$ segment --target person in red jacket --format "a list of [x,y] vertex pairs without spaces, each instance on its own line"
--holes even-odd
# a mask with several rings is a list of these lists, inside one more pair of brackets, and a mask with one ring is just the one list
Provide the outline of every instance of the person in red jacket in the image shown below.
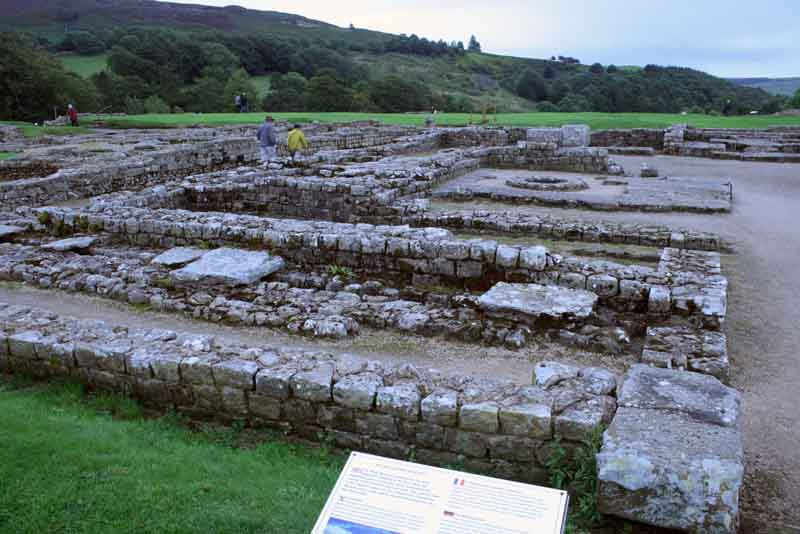
[[71,104],[69,104],[68,107],[68,114],[70,121],[70,122],[73,127],[77,127],[79,125],[78,122],[78,113],[76,108]]

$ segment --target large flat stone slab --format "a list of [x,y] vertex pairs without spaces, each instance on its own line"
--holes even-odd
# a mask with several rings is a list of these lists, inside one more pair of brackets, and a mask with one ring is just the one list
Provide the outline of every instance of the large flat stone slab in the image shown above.
[[48,243],[41,246],[42,249],[60,252],[79,251],[83,251],[87,250],[96,242],[97,238],[92,236],[88,236],[84,237],[77,237],[59,240],[54,242]]
[[602,451],[597,455],[599,484],[598,503],[601,512],[652,525],[695,533],[733,534],[737,530],[739,510],[739,493],[743,482],[744,463],[741,437],[737,428],[699,422],[686,413],[660,410],[620,407],[604,437]]
[[0,224],[0,240],[6,239],[25,232],[25,228],[17,226]]
[[176,247],[166,251],[152,259],[152,263],[169,267],[178,267],[186,265],[200,258],[208,252],[207,250],[191,247]]
[[727,426],[737,426],[740,412],[740,396],[737,391],[724,385],[717,379],[708,375],[693,372],[665,369],[639,364],[632,366],[618,392],[618,406],[637,408],[676,411],[685,413],[698,422]]
[[489,315],[498,318],[534,322],[540,318],[560,320],[585,319],[592,313],[599,297],[591,291],[571,289],[557,286],[545,286],[537,284],[516,284],[500,282],[479,298],[480,307]]
[[171,272],[170,276],[175,283],[182,284],[214,285],[218,284],[231,285],[248,285],[256,283],[263,278],[283,268],[285,264],[283,258],[268,254],[270,253],[228,248],[220,248],[206,253],[199,259],[183,268]]

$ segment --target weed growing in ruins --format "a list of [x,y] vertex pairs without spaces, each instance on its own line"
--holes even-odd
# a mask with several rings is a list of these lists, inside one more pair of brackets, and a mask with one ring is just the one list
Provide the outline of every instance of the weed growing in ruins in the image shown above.
[[327,266],[327,271],[330,276],[334,277],[338,277],[346,279],[350,279],[356,277],[353,271],[350,267],[335,265],[336,264]]
[[573,496],[573,503],[571,507],[571,518],[577,526],[591,526],[600,522],[601,516],[597,508],[597,469],[596,456],[602,446],[602,436],[605,429],[602,425],[593,429],[584,439],[581,445],[570,452],[562,445],[559,437],[556,438],[552,454],[545,464],[550,474],[550,482],[553,487],[564,490],[569,490]]
[[39,212],[37,217],[40,224],[44,226],[48,226],[52,223],[52,218],[49,212],[45,211],[40,211],[42,212]]

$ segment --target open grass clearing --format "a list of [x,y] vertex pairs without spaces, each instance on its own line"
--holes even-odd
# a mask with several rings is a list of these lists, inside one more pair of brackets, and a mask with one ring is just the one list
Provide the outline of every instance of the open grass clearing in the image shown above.
[[69,71],[79,75],[84,78],[88,78],[97,73],[107,69],[108,54],[86,55],[66,54],[57,56],[57,60]]
[[[719,117],[703,115],[691,115],[639,113],[513,113],[488,116],[489,125],[531,127],[535,126],[552,127],[576,123],[588,124],[593,130],[616,128],[664,128],[676,123],[686,123],[699,127],[730,128],[763,128],[774,126],[800,125],[800,117],[780,116],[753,116]],[[264,117],[264,111],[244,114],[228,113],[201,114],[197,113],[137,115],[101,120],[102,124],[112,127],[128,128],[157,127],[183,127],[197,125],[215,126],[260,123]],[[423,126],[427,114],[356,113],[346,112],[327,113],[307,112],[276,112],[271,114],[279,119],[300,122],[343,122],[367,120],[376,120],[389,124],[415,126]],[[463,125],[481,122],[481,114],[455,113],[441,113],[436,115],[436,121],[439,126]]]
[[0,161],[8,159],[15,157],[18,153],[14,152],[0,152]]

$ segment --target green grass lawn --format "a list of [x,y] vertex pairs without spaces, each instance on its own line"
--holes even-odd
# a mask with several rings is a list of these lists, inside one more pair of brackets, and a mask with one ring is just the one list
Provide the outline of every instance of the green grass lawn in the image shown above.
[[[557,126],[574,123],[588,124],[592,129],[627,128],[660,128],[679,123],[686,123],[699,127],[731,128],[764,127],[779,125],[800,125],[800,117],[778,116],[753,116],[719,117],[703,115],[692,115],[633,113],[515,113],[490,116],[490,125],[515,126]],[[211,114],[192,114],[141,115],[115,118],[105,121],[106,125],[116,127],[179,127],[197,125],[228,125],[257,123],[263,120],[265,112],[244,114],[217,113]],[[420,126],[424,124],[426,114],[333,113],[297,112],[293,113],[272,113],[276,118],[302,122],[316,121],[327,122],[342,122],[372,119],[391,124]],[[481,114],[449,113],[436,114],[437,125],[462,125],[481,121]]]
[[40,137],[46,135],[57,136],[74,135],[90,133],[91,129],[86,126],[70,127],[72,126],[53,126],[49,127],[37,126],[31,123],[11,121],[0,121],[1,125],[10,125],[15,126],[21,129],[25,137],[32,138]]
[[0,152],[0,161],[3,160],[9,159],[17,155],[19,153],[13,152]]
[[16,389],[0,381],[0,532],[13,534],[55,532],[84,533],[285,533],[308,534],[337,478],[345,457],[319,449],[269,441],[242,447],[249,431],[207,426],[202,432],[192,432],[171,416],[146,420],[135,403],[112,395],[83,398],[81,387],[74,385],[39,386]]
[[90,55],[86,56],[70,54],[57,56],[57,58],[68,71],[73,72],[84,78],[88,78],[93,74],[100,72],[106,69],[108,56],[107,54]]

